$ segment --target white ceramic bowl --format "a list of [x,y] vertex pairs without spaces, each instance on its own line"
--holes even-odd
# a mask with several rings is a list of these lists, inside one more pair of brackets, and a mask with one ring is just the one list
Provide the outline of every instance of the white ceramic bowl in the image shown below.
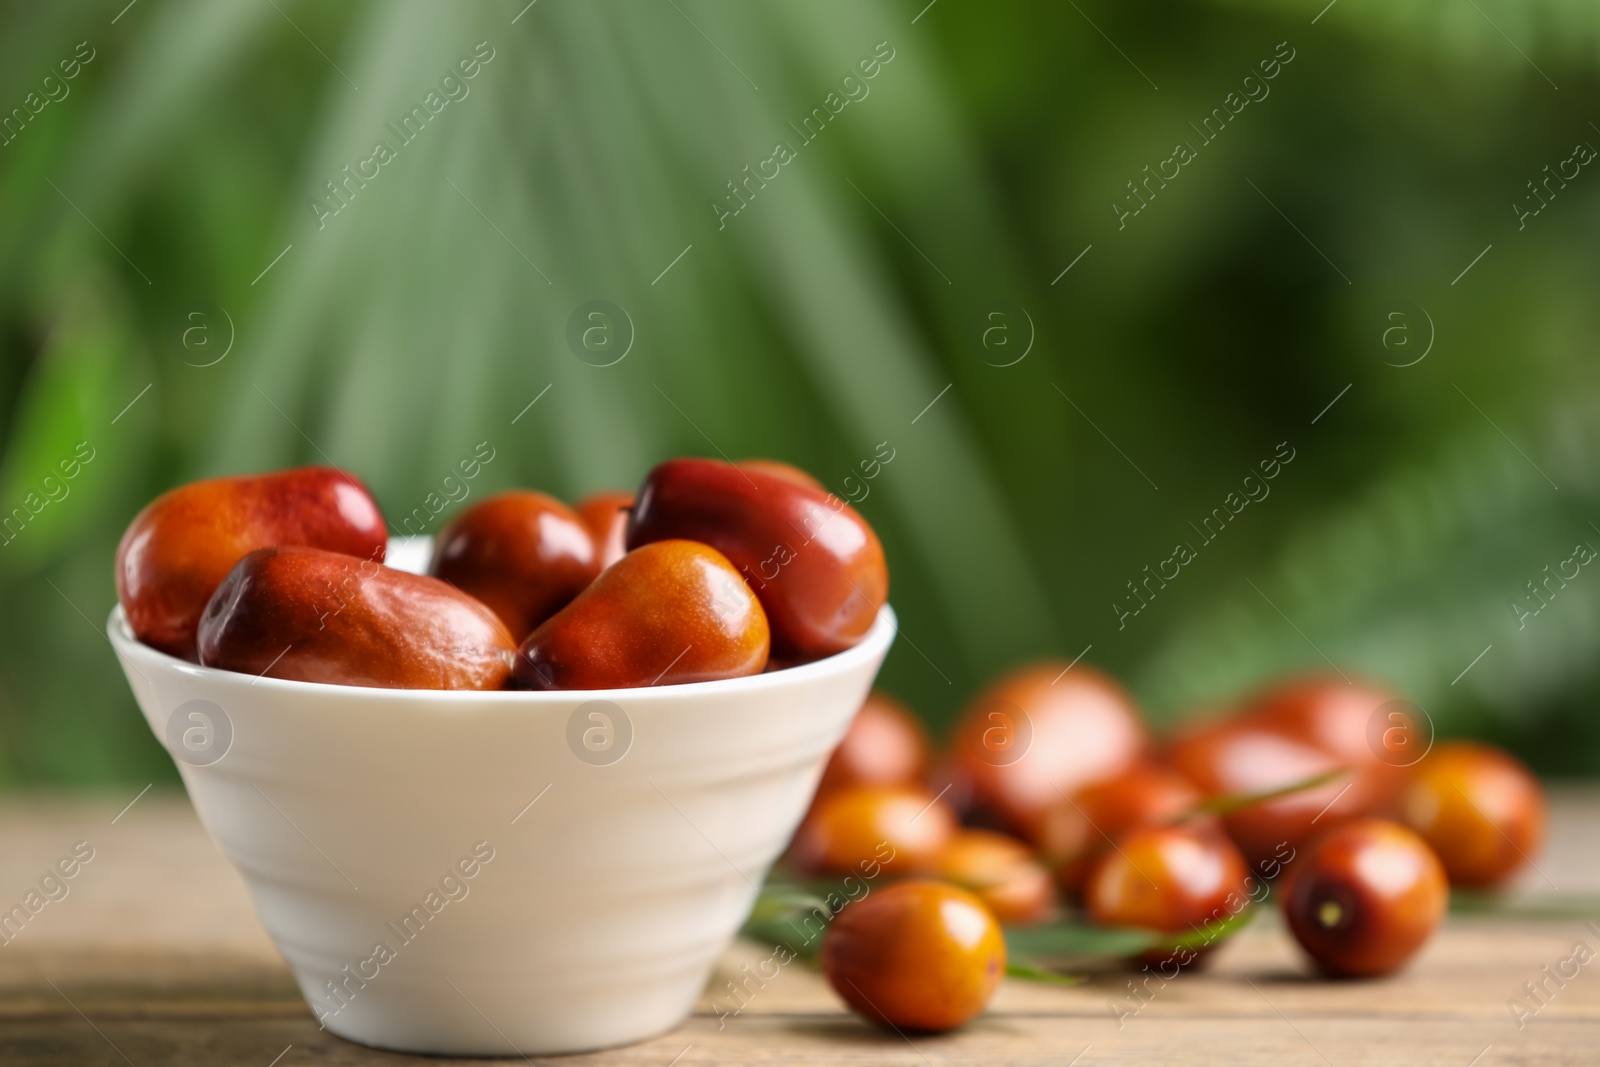
[[670,1029],[687,1016],[718,958],[749,912],[759,885],[806,810],[826,759],[863,701],[895,634],[895,616],[885,606],[865,640],[845,653],[780,672],[718,682],[599,692],[452,692],[345,687],[253,677],[189,664],[136,642],[119,608],[109,618],[108,632],[151,729],[174,757],[202,823],[248,884],[259,916],[327,1029],[364,1044],[414,1052],[523,1056],[589,1050],[636,1041]]

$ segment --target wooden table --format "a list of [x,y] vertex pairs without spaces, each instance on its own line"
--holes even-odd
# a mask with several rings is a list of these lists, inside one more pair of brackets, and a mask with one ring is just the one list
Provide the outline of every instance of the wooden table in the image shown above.
[[[628,1048],[558,1062],[688,1067],[703,1064],[1075,1064],[1270,1064],[1489,1067],[1506,1064],[1600,1064],[1600,931],[1600,868],[1600,791],[1557,791],[1550,846],[1519,886],[1517,900],[1530,906],[1559,897],[1561,916],[1454,915],[1406,974],[1380,982],[1334,983],[1312,979],[1275,915],[1265,915],[1219,954],[1213,969],[1174,980],[1119,1023],[1109,1004],[1125,1005],[1129,973],[1106,969],[1073,989],[1009,981],[984,1016],[956,1034],[909,1039],[879,1032],[846,1013],[816,973],[790,965],[737,1015],[721,1019],[709,1004],[671,1034]],[[254,916],[243,883],[203,833],[185,797],[152,792],[121,813],[129,797],[13,798],[0,803],[0,905],[9,907],[76,841],[88,841],[95,855],[69,883],[69,895],[46,905],[0,953],[0,1065],[207,1065],[211,1067],[477,1062],[414,1058],[366,1049],[320,1031]],[[1572,953],[1581,940],[1597,957],[1559,988],[1520,1028],[1507,1004]],[[742,943],[729,951],[724,970],[761,953]]]

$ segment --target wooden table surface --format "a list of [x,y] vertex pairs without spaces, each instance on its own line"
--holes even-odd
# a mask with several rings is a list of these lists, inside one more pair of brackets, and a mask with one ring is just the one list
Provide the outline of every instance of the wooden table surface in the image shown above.
[[[1600,791],[1557,791],[1550,845],[1514,895],[1528,909],[1561,901],[1547,916],[1453,915],[1405,974],[1379,982],[1335,983],[1313,979],[1275,916],[1267,913],[1220,952],[1212,969],[1173,980],[1120,1024],[1109,1005],[1126,1001],[1128,974],[1106,968],[1072,989],[1009,981],[984,1016],[955,1034],[907,1039],[875,1030],[845,1012],[816,973],[791,964],[737,1015],[721,1018],[709,1002],[674,1032],[625,1049],[538,1062],[694,1067],[699,1064],[1074,1064],[1270,1064],[1489,1067],[1506,1064],[1600,1065]],[[376,1052],[321,1032],[255,917],[243,883],[206,837],[184,796],[151,792],[119,816],[129,797],[15,798],[0,801],[0,904],[9,909],[74,842],[87,840],[94,851],[62,899],[48,903],[0,953],[0,1065],[196,1065],[260,1067],[466,1062]],[[1517,1021],[1508,1005],[1532,981],[1551,989],[1538,1011]],[[1557,969],[1582,941],[1597,957],[1559,986],[1541,968]],[[762,953],[741,942],[723,960],[727,970]]]

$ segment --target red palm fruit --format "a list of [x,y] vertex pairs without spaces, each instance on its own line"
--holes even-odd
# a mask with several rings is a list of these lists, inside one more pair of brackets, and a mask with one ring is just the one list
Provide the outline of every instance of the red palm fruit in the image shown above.
[[1327,830],[1291,867],[1281,896],[1284,915],[1295,938],[1319,966],[1331,974],[1348,977],[1371,977],[1395,972],[1418,951],[1441,921],[1449,902],[1445,870],[1427,844],[1411,830],[1383,819],[1358,819]]
[[985,904],[1000,922],[1010,924],[1031,924],[1045,919],[1055,907],[1055,890],[1051,875],[1023,842],[1003,834],[979,829],[962,829],[949,840],[934,861],[934,869],[940,878],[970,891]]
[[313,548],[291,546],[257,549],[234,566],[207,605],[198,633],[200,660],[206,666],[260,676],[341,685],[415,689],[500,689],[509,677],[516,644],[499,619],[484,604],[439,580],[388,568],[371,561]]
[[237,561],[256,549],[274,546],[310,546],[382,563],[388,538],[382,513],[363,484],[341,471],[323,467],[307,467],[260,475],[224,477],[191,483],[164,493],[139,512],[122,536],[115,558],[115,579],[120,601],[132,632],[141,642],[178,657],[197,659],[197,628],[208,601]]
[[711,547],[691,541],[660,541],[632,551],[601,574],[571,602],[537,627],[521,644],[514,674],[515,685],[530,689],[620,689],[718,680],[761,673],[768,657],[768,624],[760,605],[728,561]]
[[577,514],[557,499],[534,491],[513,490],[491,496],[457,516],[440,533],[428,573],[487,603],[519,640],[571,601],[592,582],[600,570],[600,557],[591,533]]
[[1017,669],[1000,678],[972,700],[958,724],[953,737],[953,757],[971,786],[975,804],[993,813],[1005,827],[1031,840],[1044,812],[1085,786],[1116,776],[1140,758],[1147,746],[1147,732],[1129,695],[1110,678],[1088,667],[1046,662]]
[[858,643],[872,626],[888,593],[888,571],[876,533],[852,507],[830,494],[767,471],[702,459],[675,459],[654,467],[641,486],[628,526],[627,543],[630,549],[665,539],[688,539],[710,544],[730,560],[760,599],[772,627],[772,654],[781,660],[801,661],[834,654]]
[[954,813],[932,793],[916,786],[848,786],[822,797],[797,832],[790,854],[793,865],[804,871],[823,874],[849,874],[862,869],[862,865],[876,862],[894,876],[931,871],[940,853],[959,828]]
[[1043,855],[1056,866],[1057,879],[1066,890],[1077,891],[1090,864],[1111,847],[1111,843],[1130,830],[1170,822],[1195,808],[1202,798],[1200,791],[1177,771],[1148,760],[1140,760],[1116,776],[1084,788],[1047,809],[1039,821],[1034,840]]
[[1277,683],[1247,702],[1242,713],[1245,718],[1327,751],[1361,776],[1371,815],[1391,812],[1407,777],[1405,768],[1416,761],[1431,737],[1422,736],[1426,731],[1417,720],[1418,710],[1391,692],[1364,682],[1350,682],[1338,675],[1309,674]]
[[1436,747],[1416,768],[1401,803],[1403,821],[1424,838],[1439,856],[1453,886],[1490,887],[1501,883],[1533,860],[1544,840],[1547,806],[1542,788],[1524,764],[1497,748],[1472,742],[1458,741]]
[[1339,775],[1320,785],[1252,804],[1223,816],[1227,831],[1253,865],[1265,865],[1324,828],[1374,810],[1379,792],[1370,779],[1331,753],[1282,732],[1238,718],[1205,722],[1179,735],[1166,749],[1165,759],[1209,796],[1256,794],[1293,786],[1321,775]]
[[979,900],[960,888],[936,882],[913,880],[882,888],[846,907],[835,919],[823,942],[820,964],[830,984],[853,1010],[874,1023],[899,1031],[936,1032],[954,1029],[981,1012],[1003,979],[1006,967],[1006,943],[994,918]]
[[903,785],[920,783],[926,775],[930,758],[930,745],[925,728],[905,706],[886,694],[875,690],[869,695],[829,760],[818,788],[819,796],[849,785],[863,784],[886,785]]
[[[1251,903],[1249,874],[1243,857],[1229,839],[1215,827],[1200,822],[1138,828],[1122,836],[1116,847],[1103,853],[1091,867],[1083,883],[1084,903],[1093,921],[1100,925],[1133,927],[1175,934],[1188,934],[1241,913]],[[1200,958],[1197,949],[1155,949],[1140,956],[1153,964],[1173,960],[1181,967]]]

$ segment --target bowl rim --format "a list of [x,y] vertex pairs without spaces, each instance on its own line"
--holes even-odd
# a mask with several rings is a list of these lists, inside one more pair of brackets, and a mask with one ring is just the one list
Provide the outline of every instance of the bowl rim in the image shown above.
[[577,701],[623,698],[630,702],[670,700],[739,692],[753,694],[784,688],[818,678],[843,674],[885,655],[898,632],[898,617],[888,603],[881,606],[870,629],[856,645],[831,656],[776,671],[741,677],[701,682],[628,688],[579,690],[473,690],[409,689],[342,685],[253,676],[182,660],[138,641],[128,625],[120,602],[109,612],[106,634],[119,658],[162,671],[184,674],[194,680],[226,686],[244,685],[270,692],[362,701],[385,699],[400,702],[435,702],[443,700],[493,704],[564,705]]

